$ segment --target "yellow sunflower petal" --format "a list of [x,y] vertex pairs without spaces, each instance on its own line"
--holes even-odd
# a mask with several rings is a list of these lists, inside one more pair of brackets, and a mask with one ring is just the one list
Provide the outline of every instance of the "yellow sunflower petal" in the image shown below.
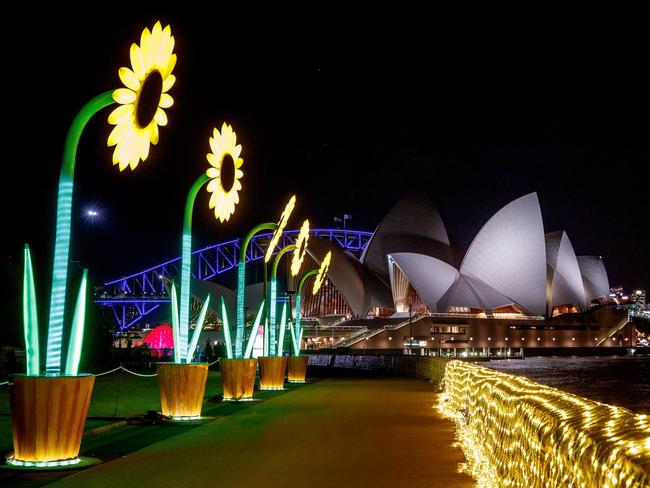
[[221,135],[224,145],[226,148],[230,148],[232,144],[231,145],[232,135],[232,128],[225,123],[222,126]]
[[135,170],[139,163],[139,159],[137,155],[134,155],[129,162],[130,169],[133,171],[134,170]]
[[133,69],[134,73],[139,81],[142,82],[144,81],[146,73],[140,49],[137,44],[133,43],[130,49],[130,57],[131,65]]
[[117,103],[124,104],[131,104],[135,102],[136,98],[136,94],[131,90],[127,88],[119,88],[113,92],[113,98]]
[[129,125],[128,129],[123,136],[120,143],[116,149],[116,157],[119,162],[128,165],[136,139],[133,129]]
[[117,155],[119,144],[118,144],[113,151],[112,160],[113,165],[115,165],[119,163],[118,158],[117,160]]
[[123,105],[119,105],[116,109],[112,111],[108,118],[108,123],[112,125],[118,124],[125,119],[129,117],[134,115],[134,104],[127,104]]
[[164,93],[170,90],[174,84],[176,80],[176,77],[171,74],[165,78],[162,85],[162,92]]
[[165,93],[163,93],[160,98],[159,105],[162,108],[168,108],[172,106],[173,104],[173,98],[169,95]]
[[150,146],[150,135],[149,131],[145,129],[146,130],[142,130],[139,136],[140,138],[140,158],[144,161],[146,160],[149,154]]
[[207,190],[210,192],[218,192],[220,189],[221,184],[220,180],[217,178],[212,180],[208,183]]
[[167,78],[167,76],[169,76],[173,70],[176,63],[177,58],[176,54],[172,54],[169,58],[169,60],[166,66],[162,69],[161,73],[163,76],[163,78]]
[[223,142],[220,135],[217,133],[216,137],[210,139],[210,145],[214,155],[218,163],[221,161],[221,156],[225,150],[223,146]]
[[155,122],[151,122],[149,126],[150,134],[150,138],[151,144],[156,145],[158,145],[157,144],[159,140],[159,131],[158,126]]
[[123,84],[128,88],[136,92],[140,89],[140,83],[135,74],[135,73],[128,68],[124,67],[121,67],[118,72],[120,78]]
[[148,71],[153,63],[153,48],[152,44],[151,33],[147,27],[142,31],[141,38],[140,47],[145,70]]
[[220,162],[213,153],[208,153],[206,156],[207,159],[210,164],[215,168],[219,168],[220,164],[219,165]]
[[220,171],[217,169],[213,167],[210,167],[207,171],[207,176],[210,178],[216,178],[220,175]]
[[164,64],[172,53],[175,45],[175,41],[174,38],[171,34],[171,29],[168,25],[163,31],[161,37],[161,47],[163,56],[164,56],[163,62]]
[[232,152],[232,156],[235,161],[235,166],[239,162],[240,167],[243,161],[240,157],[242,146],[240,145],[236,145],[233,150]]
[[153,45],[159,45],[162,41],[162,27],[159,20],[154,25],[151,32],[151,36]]
[[[239,196],[237,191],[233,191],[229,192],[232,194],[232,201],[236,204],[240,203],[239,202]],[[234,204],[233,206],[233,212],[234,210]]]
[[235,172],[235,178],[238,179],[239,179],[243,177],[243,173],[242,171],[237,169]]
[[155,114],[154,119],[157,124],[161,126],[166,126],[168,122],[168,121],[167,117],[165,113],[162,109],[158,108]]
[[171,50],[169,50],[169,40],[170,36],[164,35],[160,23],[157,22],[153,30],[152,34],[154,41],[153,50],[154,48],[153,56],[153,60],[156,67],[161,68],[166,64],[167,57],[171,54]]
[[107,146],[110,147],[115,145],[121,143],[123,136],[132,128],[131,124],[127,122],[122,123],[117,125],[111,132],[107,141]]
[[216,199],[216,196],[213,192],[210,196],[209,204],[209,208],[212,209],[215,207],[214,203]]
[[222,210],[224,201],[224,195],[223,191],[219,190],[213,193],[214,197],[214,205],[212,205],[220,211]]
[[235,181],[234,185],[234,189],[238,191],[240,191],[242,188],[242,186],[240,182],[239,181]]

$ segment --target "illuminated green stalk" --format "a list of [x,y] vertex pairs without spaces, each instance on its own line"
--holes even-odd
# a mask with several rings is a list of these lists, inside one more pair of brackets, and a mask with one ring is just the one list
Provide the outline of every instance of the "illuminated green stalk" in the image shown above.
[[247,235],[244,239],[240,248],[238,264],[237,310],[236,313],[236,327],[235,348],[234,353],[236,358],[242,358],[243,354],[244,327],[244,322],[245,318],[244,314],[245,274],[245,266],[246,252],[251,239],[257,233],[264,230],[268,230],[275,231],[279,226],[274,223],[263,223],[254,227]]
[[193,209],[196,197],[202,186],[210,180],[206,173],[202,173],[193,184],[188,193],[186,200],[183,225],[182,244],[180,296],[179,348],[181,358],[190,357],[187,350],[188,346],[189,325],[189,313],[191,278],[191,271],[192,217]]
[[228,359],[233,359],[233,354],[231,338],[229,325],[228,320],[227,312],[223,296],[220,297],[221,302],[222,318],[222,323],[227,356]]
[[179,342],[180,342],[178,309],[178,305],[177,298],[176,288],[174,283],[172,283],[171,290],[172,325],[174,348],[174,363],[180,363],[181,361]]
[[81,349],[83,341],[85,318],[86,294],[88,270],[84,268],[81,283],[73,317],[66,360],[65,375],[77,376],[81,355]]
[[24,250],[24,265],[23,288],[23,321],[25,341],[27,375],[36,375],[40,374],[40,355],[37,309],[35,287],[31,257],[29,246],[25,243]]
[[279,336],[277,350],[277,357],[281,357],[283,353],[283,346],[286,324],[287,306],[284,302],[281,316]]
[[269,331],[268,333],[269,326],[268,317],[266,317],[265,320],[265,325],[263,331],[263,356],[265,357],[269,356]]
[[116,102],[112,98],[113,89],[103,93],[90,100],[79,112],[71,124],[65,142],[58,191],[54,254],[48,332],[46,362],[46,373],[52,375],[60,375],[65,302],[66,298],[68,263],[71,234],[72,202],[75,164],[77,147],[83,130],[90,118],[100,110]]
[[298,291],[296,294],[296,319],[294,325],[290,328],[294,349],[294,355],[299,357],[300,353],[300,342],[298,341],[298,337],[300,326],[300,316],[301,296]]
[[289,327],[289,328],[291,335],[292,344],[295,356],[298,356],[300,349],[298,344],[297,346],[297,340],[295,332],[293,327]]
[[275,356],[275,329],[276,325],[275,320],[275,309],[276,305],[275,301],[277,293],[277,289],[278,285],[274,279],[271,279],[271,285],[269,288],[269,332],[267,336],[269,343],[267,347],[269,352],[269,356]]
[[204,302],[199,315],[195,329],[193,333],[191,341],[187,351],[186,362],[189,363],[191,362],[199,340],[200,335],[203,325],[207,311],[210,299],[209,293]]
[[249,359],[251,356],[255,341],[258,334],[260,324],[264,309],[265,301],[266,300],[262,300],[251,331],[247,344],[244,355],[244,359]]
[[296,356],[299,356],[300,352],[300,347],[303,331],[300,324],[301,312],[301,291],[302,287],[308,278],[315,275],[319,274],[319,269],[313,269],[303,274],[300,279],[297,286],[296,291],[296,308],[295,333],[296,341],[294,344],[294,351]]
[[285,247],[278,252],[273,262],[272,267],[270,290],[269,324],[269,355],[274,357],[276,349],[274,345],[276,337],[276,313],[277,281],[277,270],[282,256],[288,252],[295,250],[295,245],[292,244]]

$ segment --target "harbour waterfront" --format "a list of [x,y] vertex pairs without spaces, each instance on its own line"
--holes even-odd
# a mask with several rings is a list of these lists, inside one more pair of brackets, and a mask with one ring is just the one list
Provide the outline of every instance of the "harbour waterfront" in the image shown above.
[[522,360],[506,360],[483,363],[487,367],[507,373],[524,376],[537,382],[597,401],[630,409],[635,413],[650,414],[650,356],[632,357],[615,356],[611,357],[594,356],[592,357],[533,357]]

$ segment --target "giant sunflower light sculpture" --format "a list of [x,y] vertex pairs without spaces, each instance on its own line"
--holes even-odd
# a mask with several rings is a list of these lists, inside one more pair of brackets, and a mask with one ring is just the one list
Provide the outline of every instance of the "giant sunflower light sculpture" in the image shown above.
[[[147,28],[143,31],[140,48],[134,44],[131,48],[131,55],[134,71],[121,69],[119,75],[129,88],[107,91],[90,100],[80,111],[72,122],[65,141],[58,191],[55,241],[47,343],[46,374],[55,376],[61,374],[64,315],[66,304],[69,252],[71,236],[72,202],[77,147],[86,124],[100,110],[117,102],[124,103],[109,116],[109,122],[117,124],[109,139],[109,144],[117,145],[113,157],[115,163],[119,163],[121,169],[130,164],[133,169],[139,160],[147,157],[150,142],[157,142],[157,125],[143,123],[144,98],[151,99],[153,79],[158,75],[162,87],[156,101],[156,112],[150,117],[166,124],[166,116],[159,106],[171,106],[171,97],[165,93],[172,86],[174,79],[171,72],[177,56],[171,54],[173,39],[169,25],[163,29],[158,21],[151,34]],[[70,337],[68,357],[80,357],[81,340],[77,337]],[[81,309],[78,315],[75,311],[75,321],[80,319],[81,327],[73,327],[73,333],[83,335],[84,314]],[[78,366],[78,359],[76,365],[67,361],[65,373],[72,374]],[[39,355],[38,348],[29,348],[30,354]],[[37,364],[28,357],[28,364]],[[35,315],[29,323],[35,323]],[[162,41],[164,48],[157,47]],[[79,291],[85,291],[85,287],[81,286]],[[86,303],[78,298],[77,303]]]
[[302,226],[295,244],[287,245],[277,253],[272,265],[272,269],[270,285],[269,310],[269,329],[268,340],[268,344],[265,342],[264,346],[269,355],[274,356],[274,355],[281,356],[283,347],[284,332],[286,321],[281,322],[279,338],[277,348],[274,348],[276,332],[276,308],[277,286],[277,269],[282,256],[288,252],[293,251],[293,257],[291,265],[291,275],[296,276],[299,272],[306,253],[310,228],[309,221],[305,220]]
[[175,83],[175,77],[172,72],[176,62],[176,56],[173,52],[174,40],[169,25],[164,28],[157,21],[152,30],[146,28],[142,31],[140,45],[133,43],[130,49],[131,69],[124,67],[119,68],[119,76],[125,87],[115,90],[112,95],[114,100],[120,105],[108,116],[108,122],[116,126],[109,135],[107,143],[109,147],[115,146],[113,157],[113,164],[118,164],[121,172],[129,165],[134,170],[139,162],[147,160],[150,144],[156,145],[159,140],[159,126],[167,126],[168,120],[164,109],[173,106],[173,99],[168,92]]
[[293,328],[290,328],[294,351],[295,356],[298,356],[300,352],[300,344],[302,339],[303,331],[300,323],[301,297],[301,290],[305,282],[312,276],[316,276],[312,290],[313,295],[317,294],[324,281],[331,262],[331,251],[328,252],[322,261],[319,269],[313,269],[304,273],[301,277],[296,288],[296,320]]
[[[23,316],[26,344],[27,375],[15,375],[11,391],[12,417],[14,424],[14,455],[7,463],[23,466],[48,466],[77,464],[82,433],[94,384],[94,375],[78,374],[84,331],[87,278],[87,270],[83,271],[78,295],[70,324],[70,334],[64,334],[64,324],[67,301],[68,267],[71,234],[72,206],[77,147],[84,129],[91,118],[102,109],[117,102],[124,104],[110,115],[111,123],[118,123],[111,136],[117,148],[114,154],[114,162],[135,167],[140,159],[146,158],[150,141],[157,138],[157,127],[142,123],[140,108],[152,90],[148,81],[163,62],[162,51],[152,47],[151,33],[145,28],[141,47],[132,46],[131,53],[136,73],[120,70],[120,77],[134,89],[133,94],[118,90],[105,91],[85,104],[72,121],[65,140],[58,189],[52,282],[49,310],[45,375],[41,374],[36,297],[29,246],[25,246],[25,259],[23,293]],[[166,116],[158,106],[171,106],[171,97],[162,95],[161,89],[153,116],[159,122],[166,122]],[[154,28],[155,38],[164,38],[169,52],[174,48],[169,26],[163,30],[158,22]],[[169,78],[175,59],[173,55],[173,62],[169,62],[158,74],[166,92],[173,83],[173,78]],[[68,349],[62,378],[62,350],[65,336],[68,336]],[[135,120],[141,125],[137,131],[125,122]],[[141,68],[146,78],[138,78]],[[64,390],[68,392],[62,397],[60,392]]]
[[[201,332],[209,301],[209,296],[204,302],[191,340],[188,345],[191,271],[192,217],[195,200],[201,188],[208,182],[207,190],[212,193],[209,206],[215,209],[215,217],[221,222],[227,221],[235,210],[235,206],[239,201],[238,191],[243,188],[240,181],[243,177],[241,151],[241,145],[236,145],[236,135],[231,126],[223,122],[221,133],[215,128],[209,142],[212,152],[207,154],[207,159],[211,166],[207,171],[199,176],[190,189],[187,196],[184,215],[182,241],[180,307],[178,314],[172,313],[172,326],[176,337],[174,350],[176,363],[191,362]],[[227,155],[231,156],[232,165],[231,172],[234,177],[230,182],[224,183],[223,170],[224,161]],[[172,283],[172,297],[175,293],[175,288]]]
[[265,223],[259,224],[249,231],[244,239],[240,248],[238,259],[238,277],[237,298],[236,321],[236,334],[233,354],[235,358],[244,358],[244,320],[245,322],[244,309],[245,275],[246,254],[250,241],[254,235],[261,231],[266,230],[274,231],[274,234],[267,250],[265,260],[265,264],[269,260],[282,235],[283,230],[286,225],[295,205],[296,199],[295,195],[292,195],[281,216],[279,223]]
[[[163,413],[177,420],[190,420],[200,416],[208,370],[208,364],[192,362],[203,326],[210,300],[210,295],[205,299],[197,320],[191,340],[188,342],[190,324],[191,252],[192,242],[192,216],[196,197],[203,186],[208,183],[207,190],[212,193],[209,208],[215,208],[215,217],[221,222],[227,221],[234,212],[239,199],[237,192],[243,188],[240,181],[243,177],[241,151],[241,146],[236,144],[236,135],[231,126],[224,123],[221,132],[215,128],[209,142],[212,152],[206,155],[211,167],[197,178],[189,190],[186,200],[183,224],[181,266],[180,308],[178,304],[175,283],[171,285],[171,305],[172,327],[174,339],[174,363],[159,364],[157,368]],[[228,358],[233,356],[225,304],[221,296],[224,338],[227,346]],[[231,156],[231,174],[234,178],[228,183],[224,182],[224,165],[227,154]],[[235,196],[231,200],[226,196],[230,193]]]

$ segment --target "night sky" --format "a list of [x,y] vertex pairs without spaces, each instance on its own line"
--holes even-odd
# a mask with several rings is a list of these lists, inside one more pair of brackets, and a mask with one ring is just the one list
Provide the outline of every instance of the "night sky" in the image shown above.
[[[57,182],[64,137],[72,118],[86,101],[105,90],[121,87],[117,68],[129,65],[129,45],[157,20],[171,24],[178,57],[172,94],[176,104],[166,111],[170,121],[146,162],[120,173],[111,163],[112,148],[106,148],[108,108],[92,120],[83,136],[77,161],[74,234],[81,245],[72,255],[93,268],[99,280],[118,277],[178,255],[184,200],[191,183],[207,168],[208,136],[225,121],[231,123],[243,147],[244,175],[241,203],[230,222],[219,225],[207,208],[208,194],[199,197],[194,219],[196,246],[242,236],[255,222],[276,220],[290,194],[299,196],[293,226],[309,216],[313,227],[331,227],[333,216],[353,215],[349,227],[371,231],[398,199],[414,191],[428,193],[439,208],[451,238],[463,252],[491,214],[515,198],[536,190],[539,196],[547,232],[566,229],[577,254],[602,254],[612,285],[650,287],[649,231],[650,45],[646,24],[581,29],[573,25],[533,27],[521,22],[516,28],[476,24],[456,18],[427,17],[422,13],[354,18],[337,13],[300,16],[288,13],[256,14],[250,11],[183,14],[155,11],[129,16],[126,11],[100,19],[89,15],[87,23],[51,20],[47,13],[18,15],[12,20],[28,29],[23,40],[3,31],[5,85],[3,150],[5,230],[2,246],[3,272],[21,265],[23,243],[31,243],[36,268],[50,268]],[[92,204],[101,214],[92,226],[84,222],[83,213]]]

